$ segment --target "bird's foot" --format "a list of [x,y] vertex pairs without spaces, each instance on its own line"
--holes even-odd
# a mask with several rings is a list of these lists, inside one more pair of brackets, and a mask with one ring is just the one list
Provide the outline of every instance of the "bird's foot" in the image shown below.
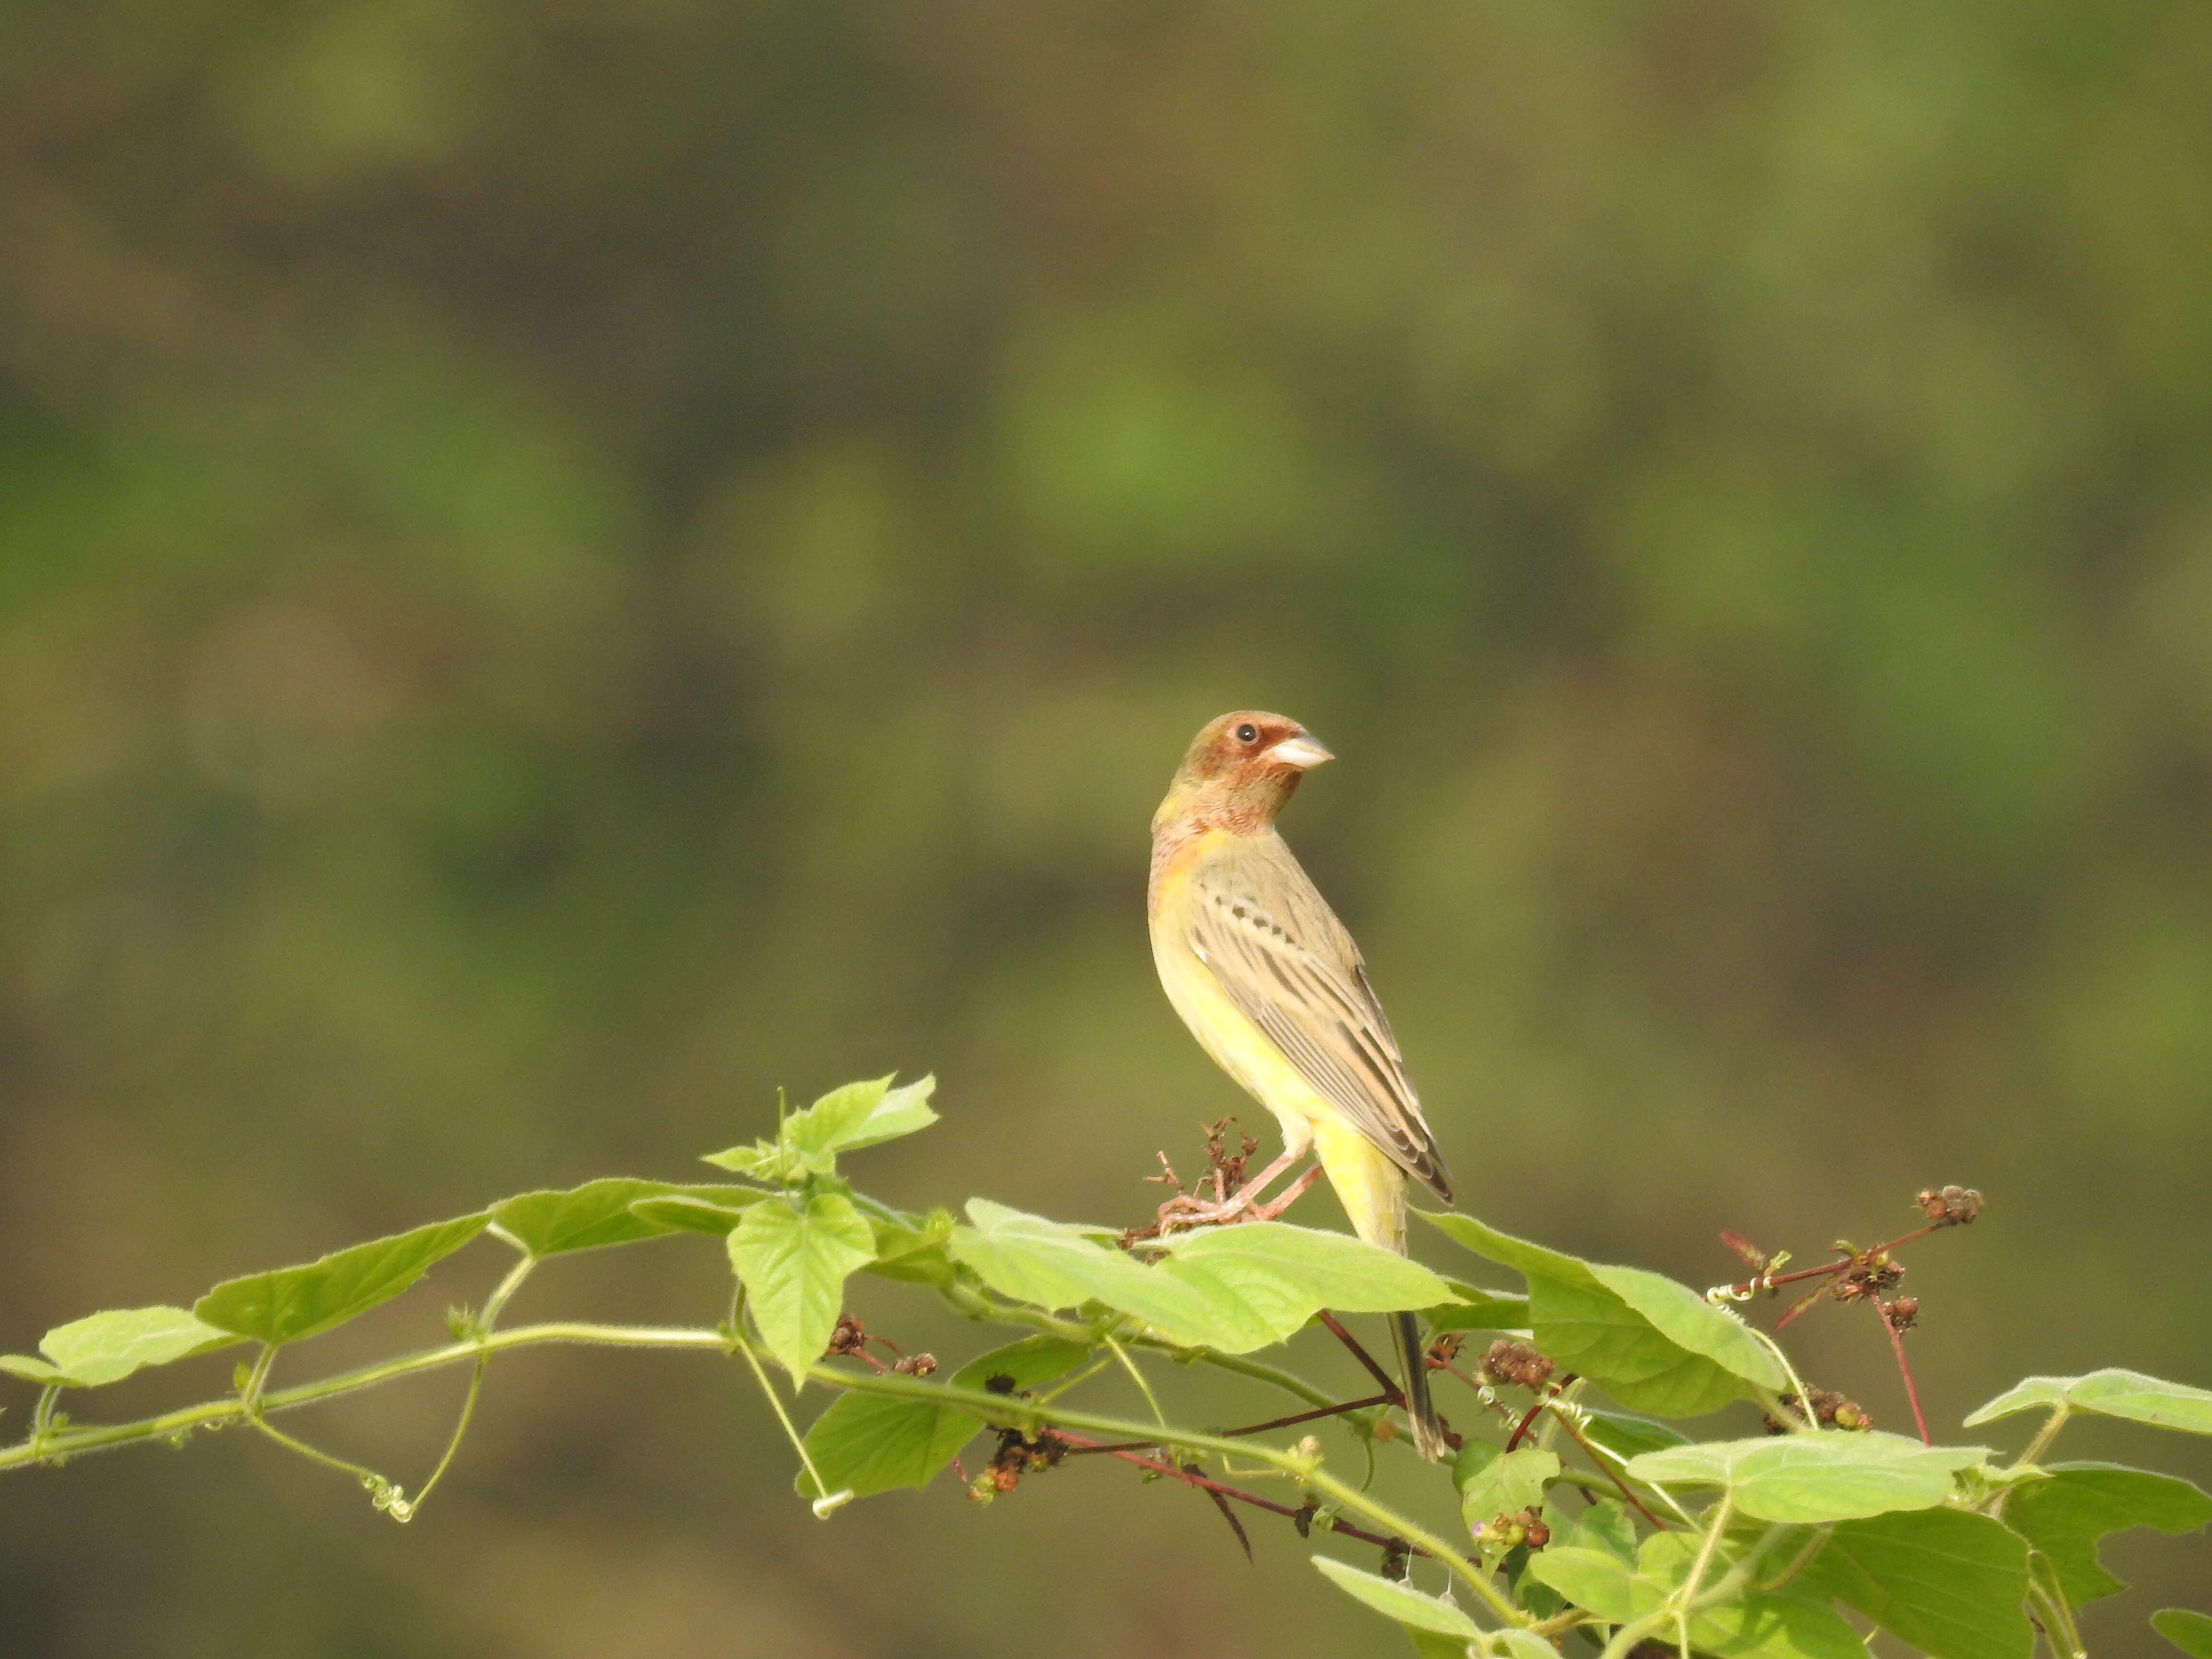
[[1252,1181],[1224,1199],[1209,1201],[1187,1193],[1169,1200],[1159,1207],[1158,1218],[1162,1232],[1276,1218],[1307,1191],[1323,1172],[1318,1165],[1304,1172],[1273,1200],[1261,1202],[1261,1194],[1272,1175]]

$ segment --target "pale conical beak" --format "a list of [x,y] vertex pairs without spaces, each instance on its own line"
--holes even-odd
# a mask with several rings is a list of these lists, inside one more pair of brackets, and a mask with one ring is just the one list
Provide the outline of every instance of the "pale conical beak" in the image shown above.
[[1270,762],[1304,770],[1334,759],[1334,755],[1310,735],[1303,733],[1281,740],[1265,751],[1264,757]]

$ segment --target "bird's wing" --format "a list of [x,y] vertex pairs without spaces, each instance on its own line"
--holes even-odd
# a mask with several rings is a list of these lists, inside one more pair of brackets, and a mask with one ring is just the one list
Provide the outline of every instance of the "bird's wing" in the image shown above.
[[1260,1029],[1307,1083],[1391,1158],[1449,1201],[1450,1192],[1442,1155],[1423,1115],[1386,1018],[1367,981],[1357,947],[1284,842],[1270,833],[1207,851],[1191,870],[1192,900],[1188,943],[1235,1006]]

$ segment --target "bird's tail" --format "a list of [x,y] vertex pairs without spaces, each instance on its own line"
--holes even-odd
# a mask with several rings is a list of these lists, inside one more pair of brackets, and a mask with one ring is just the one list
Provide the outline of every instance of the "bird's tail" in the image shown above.
[[1425,1348],[1418,1316],[1411,1312],[1399,1312],[1392,1316],[1392,1332],[1399,1361],[1413,1445],[1422,1457],[1434,1462],[1445,1456],[1449,1449],[1431,1396]]
[[[1397,1165],[1351,1125],[1326,1119],[1315,1125],[1315,1149],[1358,1234],[1367,1242],[1403,1255],[1407,1250],[1407,1202],[1405,1177]],[[1417,1316],[1409,1311],[1394,1315],[1392,1328],[1414,1447],[1424,1458],[1438,1462],[1449,1449],[1430,1395],[1425,1352]]]

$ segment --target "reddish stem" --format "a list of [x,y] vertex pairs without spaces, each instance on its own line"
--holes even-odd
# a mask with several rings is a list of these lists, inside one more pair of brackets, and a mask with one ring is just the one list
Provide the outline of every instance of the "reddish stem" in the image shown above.
[[[1747,1296],[1760,1289],[1768,1289],[1820,1276],[1832,1276],[1853,1266],[1853,1259],[1848,1256],[1842,1261],[1778,1275],[1764,1276],[1729,1286],[1729,1292],[1736,1297]],[[1860,1254],[1865,1255],[1889,1252],[1941,1229],[1946,1223],[1931,1224]]]
[[1379,1406],[1395,1403],[1389,1395],[1377,1395],[1361,1399],[1320,1407],[1251,1425],[1219,1431],[1223,1437],[1237,1437]]
[[1919,1433],[1924,1445],[1932,1445],[1932,1441],[1902,1343],[1900,1332],[1892,1319],[1888,1308],[1877,1298],[1873,1298],[1893,1350]]
[[1561,1376],[1556,1383],[1551,1384],[1551,1395],[1540,1395],[1519,1421],[1505,1444],[1504,1450],[1509,1453],[1516,1449],[1545,1406],[1569,1383],[1576,1380],[1575,1374],[1569,1373]]
[[1384,1391],[1387,1403],[1395,1406],[1403,1406],[1404,1397],[1397,1383],[1328,1310],[1320,1310],[1316,1316],[1350,1351]]
[[[1134,1451],[1109,1446],[1056,1428],[1051,1432],[1079,1451],[1107,1452],[1136,1466],[1173,1478],[1218,1498],[1242,1502],[1295,1521],[1307,1510],[1285,1505],[1265,1498],[1216,1482],[1188,1468],[1178,1468]],[[1403,1542],[1332,1519],[1330,1528],[1346,1536],[1382,1548],[1405,1548],[1418,1555],[1427,1553]]]

